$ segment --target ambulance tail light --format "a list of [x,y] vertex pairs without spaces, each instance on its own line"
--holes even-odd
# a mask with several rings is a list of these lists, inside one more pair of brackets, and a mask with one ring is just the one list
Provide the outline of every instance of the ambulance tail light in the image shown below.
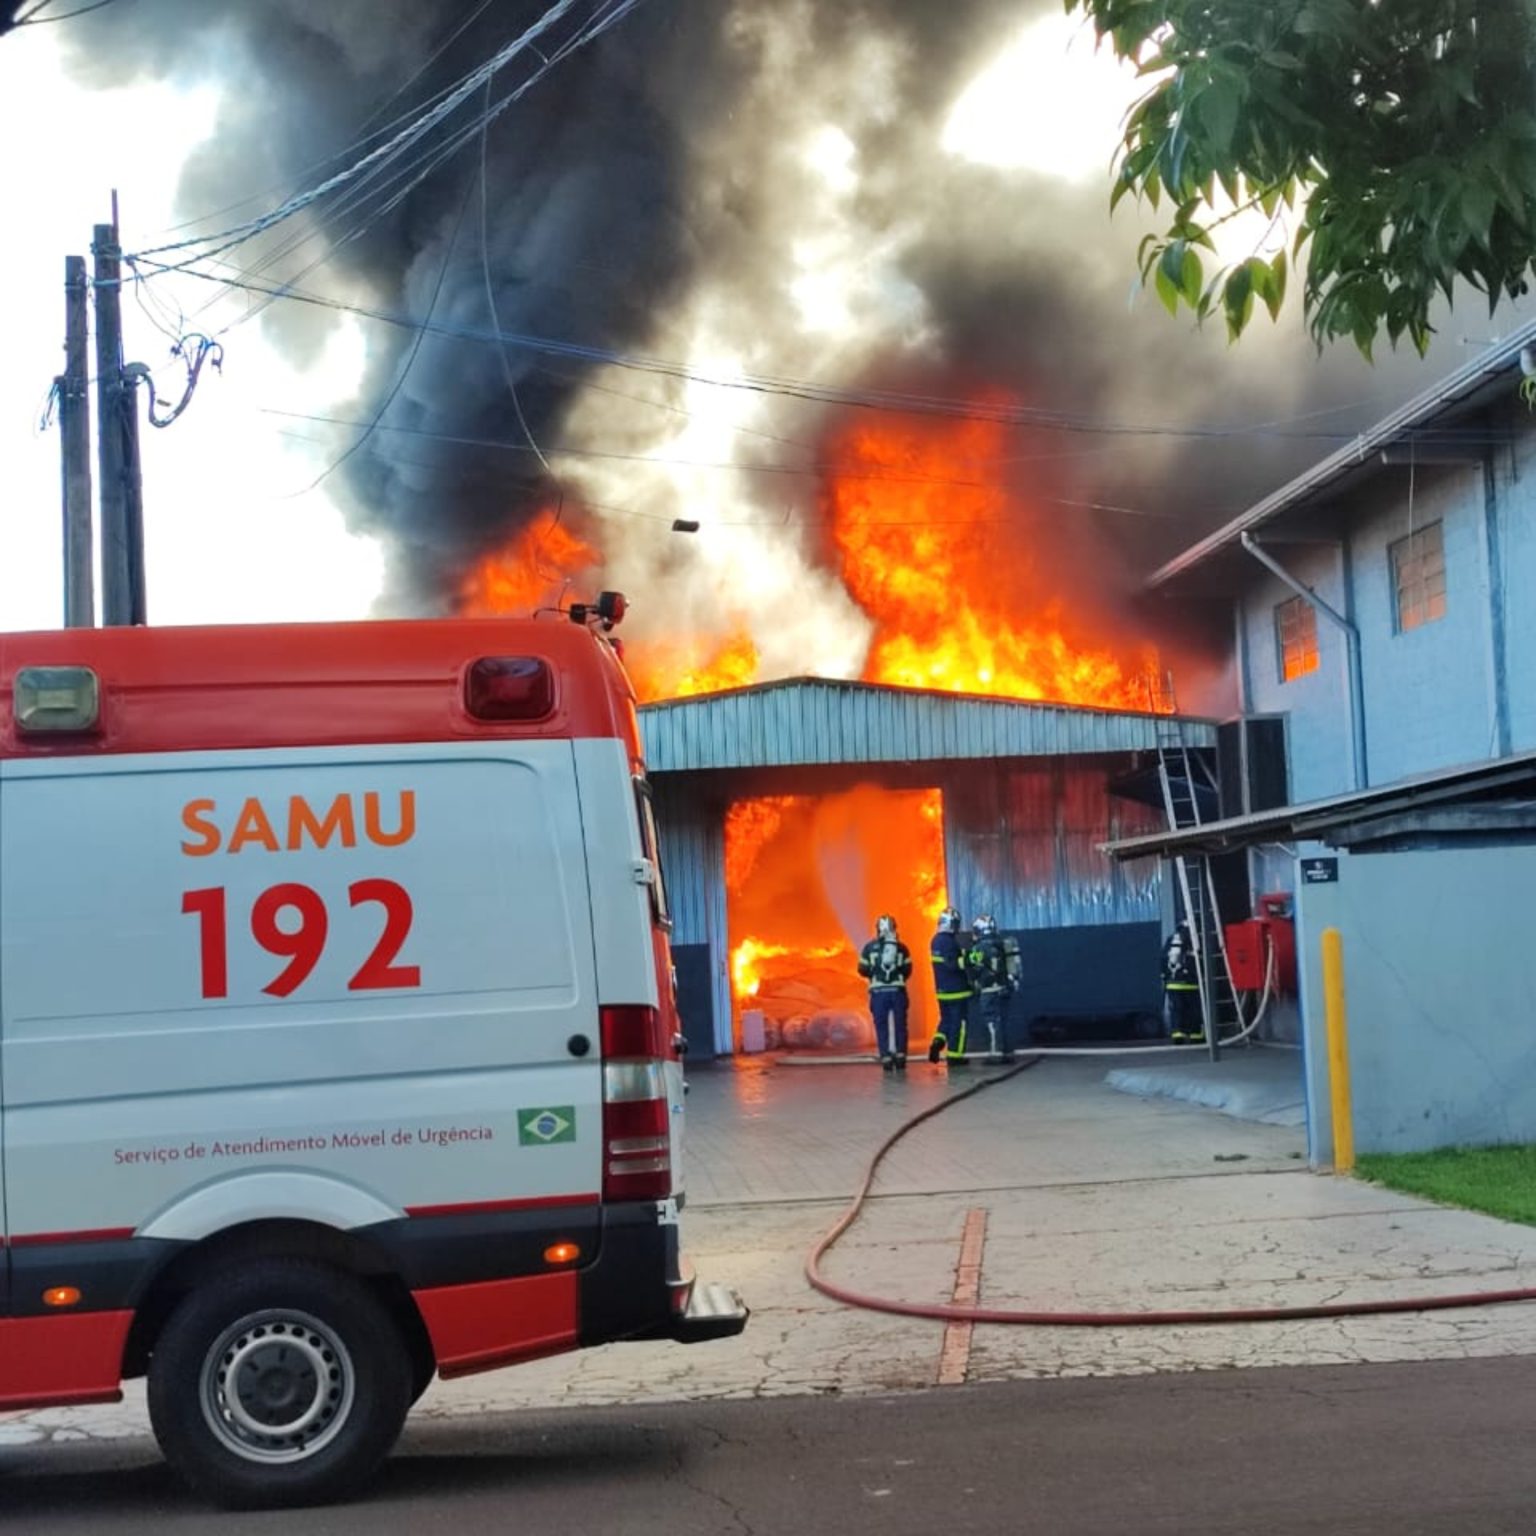
[[667,1199],[672,1193],[670,1107],[664,1065],[664,1030],[658,1009],[622,1006],[600,1010],[603,1063],[603,1199],[610,1202]]

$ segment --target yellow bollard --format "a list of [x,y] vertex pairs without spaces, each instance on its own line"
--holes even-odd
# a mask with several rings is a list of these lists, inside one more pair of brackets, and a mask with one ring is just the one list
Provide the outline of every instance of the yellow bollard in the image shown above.
[[1355,1158],[1347,1032],[1347,1017],[1341,933],[1335,928],[1328,928],[1322,933],[1321,942],[1333,1131],[1333,1168],[1336,1173],[1350,1173],[1354,1168]]

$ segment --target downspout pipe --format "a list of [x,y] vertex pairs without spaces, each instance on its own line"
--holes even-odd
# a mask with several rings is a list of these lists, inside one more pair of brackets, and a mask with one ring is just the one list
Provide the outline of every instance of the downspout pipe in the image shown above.
[[1360,635],[1356,625],[1287,571],[1249,532],[1240,533],[1241,546],[1283,584],[1341,630],[1345,636],[1349,677],[1354,789],[1369,787]]

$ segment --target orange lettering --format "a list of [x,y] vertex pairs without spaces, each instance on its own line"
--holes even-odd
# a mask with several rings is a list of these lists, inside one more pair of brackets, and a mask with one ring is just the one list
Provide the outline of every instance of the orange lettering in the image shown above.
[[199,834],[200,842],[181,842],[181,851],[190,856],[205,856],[217,852],[221,844],[221,834],[217,825],[206,819],[205,814],[216,810],[216,802],[212,799],[198,799],[185,804],[182,815],[183,824],[188,831]]
[[349,795],[343,794],[335,797],[323,821],[318,820],[306,800],[298,796],[290,798],[287,849],[293,851],[301,849],[306,832],[317,848],[326,847],[333,837],[339,835],[341,847],[354,848],[356,840],[352,804]]
[[366,834],[370,841],[380,846],[390,847],[399,846],[407,842],[415,835],[415,802],[414,791],[405,790],[400,792],[400,812],[398,829],[392,833],[385,833],[381,828],[380,797],[377,792],[366,792],[364,801]]
[[249,843],[258,843],[269,851],[279,852],[279,844],[265,812],[257,798],[250,798],[245,801],[228,845],[228,853],[233,854],[239,852]]

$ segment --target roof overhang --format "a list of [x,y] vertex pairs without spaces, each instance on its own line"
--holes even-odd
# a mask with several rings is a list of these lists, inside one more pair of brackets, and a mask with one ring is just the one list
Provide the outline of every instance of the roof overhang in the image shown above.
[[1432,773],[1345,795],[1105,844],[1103,850],[1118,861],[1157,856],[1219,854],[1271,842],[1318,841],[1357,845],[1400,832],[1405,824],[1399,819],[1435,807],[1447,807],[1493,799],[1504,800],[1536,788],[1536,750]]
[[1411,444],[1412,461],[1419,464],[1480,461],[1481,452],[1466,445],[1455,418],[1482,407],[1508,389],[1508,375],[1520,369],[1522,351],[1536,345],[1536,322],[1532,320],[1282,487],[1156,570],[1145,584],[1152,591],[1177,583],[1181,590],[1193,583],[1227,588],[1235,567],[1244,561],[1240,536],[1266,530],[1271,541],[1308,542],[1337,539],[1338,533],[1316,504],[1377,472],[1384,463],[1409,463],[1404,444]]

